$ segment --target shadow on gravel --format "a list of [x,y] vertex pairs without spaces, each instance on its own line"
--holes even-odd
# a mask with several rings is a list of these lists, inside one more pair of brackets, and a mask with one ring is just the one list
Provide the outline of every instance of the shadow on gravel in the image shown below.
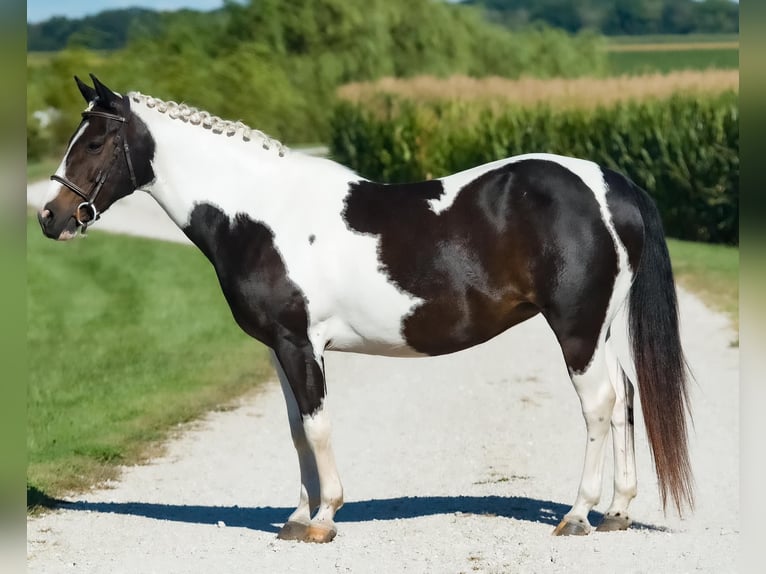
[[[340,523],[403,519],[442,514],[465,514],[497,516],[555,526],[569,509],[570,505],[523,497],[510,497],[435,496],[431,497],[405,497],[346,502],[335,518]],[[63,503],[58,507],[71,510],[139,516],[160,520],[214,525],[221,521],[229,527],[240,527],[276,533],[294,508],[282,507],[237,507],[195,506],[132,502],[125,503],[76,501]],[[635,522],[630,528],[655,531],[668,531],[663,527]],[[589,521],[596,526],[604,516],[600,513],[593,511],[589,515]]]

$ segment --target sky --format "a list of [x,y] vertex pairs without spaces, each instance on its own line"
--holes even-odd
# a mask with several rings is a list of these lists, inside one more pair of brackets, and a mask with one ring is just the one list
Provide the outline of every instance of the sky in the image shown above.
[[210,10],[223,5],[223,0],[27,0],[27,21],[33,23],[40,22],[54,16],[65,16],[69,18],[78,18],[88,15],[92,15],[104,10],[131,7],[143,7],[158,10],[173,10],[181,8],[190,8],[200,10]]

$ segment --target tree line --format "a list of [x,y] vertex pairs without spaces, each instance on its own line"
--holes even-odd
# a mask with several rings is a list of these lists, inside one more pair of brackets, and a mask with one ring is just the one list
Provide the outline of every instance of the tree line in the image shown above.
[[537,21],[572,32],[591,30],[607,35],[689,34],[694,33],[739,33],[739,4],[730,0],[582,0],[575,2],[564,0],[463,0],[462,4],[482,7],[488,19],[512,28],[524,27]]
[[[462,8],[471,6],[480,9],[485,19],[517,30],[534,23],[542,23],[575,33],[585,29],[608,35],[715,33],[737,33],[739,29],[739,4],[728,0],[583,0],[576,2],[561,0],[462,0]],[[286,50],[311,43],[311,39],[280,35],[280,19],[290,19],[296,14],[306,17],[312,17],[311,2],[291,2],[289,7],[266,0],[252,0],[243,6],[229,0],[222,9],[206,12],[184,10],[165,12],[136,8],[109,10],[79,19],[57,17],[27,26],[28,51],[57,51],[71,45],[96,50],[112,50],[122,48],[131,40],[141,36],[156,36],[175,20],[193,19],[215,25],[232,14],[245,14],[245,19],[238,26],[240,31],[257,20],[261,30],[267,32],[267,42]],[[342,14],[356,6],[379,35],[387,30],[374,26],[398,11],[396,6],[389,7],[383,2],[362,2],[355,0],[339,0],[332,3],[334,10]],[[435,30],[429,21],[432,16],[438,17],[446,11],[433,0],[430,6],[415,2],[409,14],[402,14],[402,26]],[[254,9],[262,14],[257,18],[248,16]],[[314,27],[334,23],[318,21]],[[307,22],[305,28],[311,29],[312,24]]]
[[[47,64],[28,67],[28,105],[30,112],[51,107],[63,111],[61,122],[71,132],[71,121],[82,108],[81,99],[71,83],[72,74],[95,73],[115,90],[131,89],[207,109],[223,117],[239,119],[288,142],[310,142],[327,141],[330,112],[337,87],[347,82],[370,80],[385,76],[411,76],[421,74],[519,77],[522,73],[539,77],[597,75],[606,72],[607,63],[602,38],[590,33],[575,35],[543,26],[516,32],[487,22],[476,8],[426,0],[291,0],[288,10],[282,0],[255,0],[245,3],[229,1],[216,13],[187,12],[167,14],[159,19],[152,34],[136,28],[123,49],[98,54],[74,45],[51,56]],[[55,146],[65,135],[55,133],[50,142]],[[48,144],[33,147],[45,150]]]

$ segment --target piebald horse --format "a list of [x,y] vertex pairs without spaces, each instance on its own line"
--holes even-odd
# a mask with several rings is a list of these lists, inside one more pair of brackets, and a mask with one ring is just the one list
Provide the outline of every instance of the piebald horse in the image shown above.
[[664,508],[669,497],[679,511],[693,505],[693,487],[687,444],[687,375],[679,335],[677,302],[670,261],[658,211],[647,193],[621,174],[586,160],[540,153],[510,157],[431,181],[401,184],[377,184],[330,160],[304,155],[239,122],[227,121],[195,108],[136,93],[116,94],[91,75],[94,88],[75,78],[87,104],[38,217],[45,236],[63,241],[84,232],[115,202],[137,190],[149,193],[212,263],[234,318],[245,332],[269,347],[283,391],[300,470],[300,501],[279,532],[279,538],[327,543],[337,534],[333,516],[343,503],[343,493],[331,446],[323,356],[326,350],[404,357],[435,356],[472,347],[541,312],[555,334],[580,402],[587,429],[583,472],[575,503],[554,530],[554,535],[589,534],[588,512],[600,500],[607,435],[611,425],[615,466],[613,499],[597,531],[625,530],[632,523],[627,508],[637,492],[633,420],[634,383],[638,387]]

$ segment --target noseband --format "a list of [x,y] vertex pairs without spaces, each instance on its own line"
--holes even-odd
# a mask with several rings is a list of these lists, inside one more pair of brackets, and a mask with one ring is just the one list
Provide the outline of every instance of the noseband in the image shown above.
[[[130,104],[128,96],[123,96],[123,109],[128,113],[124,116],[96,110],[87,110],[81,113],[83,118],[96,116],[121,122],[117,135],[113,139],[114,148],[111,160],[104,169],[99,171],[89,193],[65,177],[54,174],[49,178],[63,185],[84,200],[76,207],[75,218],[82,228],[83,236],[87,231],[87,227],[101,217],[94,203],[119,155],[122,149],[127,165],[134,190],[138,188],[137,182],[130,154],[130,150],[125,131],[130,115]],[[92,217],[86,221],[81,220],[80,213],[83,207],[91,213]]]

